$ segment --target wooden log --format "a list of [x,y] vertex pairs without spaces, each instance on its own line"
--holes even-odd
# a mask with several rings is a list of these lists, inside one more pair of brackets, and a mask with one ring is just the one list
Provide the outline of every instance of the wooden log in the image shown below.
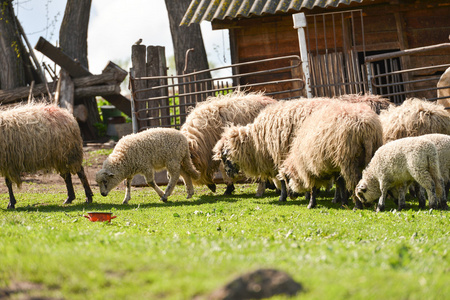
[[117,85],[100,85],[102,86],[97,86],[83,87],[75,88],[75,98],[89,97],[96,96],[101,96],[105,98],[105,100],[107,96],[116,94],[120,93],[120,87]]
[[81,65],[81,63],[74,60],[60,49],[54,46],[42,37],[40,37],[37,44],[36,43],[35,49],[39,51],[45,55],[60,66],[60,67],[64,69],[74,78],[87,76],[92,75],[85,67]]
[[69,74],[65,69],[61,69],[59,83],[58,81],[57,89],[55,97],[56,99],[56,103],[59,103],[62,108],[66,108],[69,112],[73,114],[74,108],[74,96],[75,86]]

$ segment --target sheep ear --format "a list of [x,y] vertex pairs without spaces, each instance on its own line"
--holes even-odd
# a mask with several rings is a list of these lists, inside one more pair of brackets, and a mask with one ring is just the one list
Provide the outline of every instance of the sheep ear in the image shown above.
[[109,177],[114,177],[114,173],[110,172],[106,172],[106,175]]

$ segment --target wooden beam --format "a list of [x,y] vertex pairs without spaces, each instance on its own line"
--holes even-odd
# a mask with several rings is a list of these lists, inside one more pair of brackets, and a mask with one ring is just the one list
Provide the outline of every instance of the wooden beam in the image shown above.
[[40,37],[37,44],[36,43],[35,49],[39,51],[45,55],[57,64],[62,68],[66,70],[73,78],[75,78],[92,75],[85,67],[81,65],[81,63],[74,60],[60,49],[54,46],[42,37]]

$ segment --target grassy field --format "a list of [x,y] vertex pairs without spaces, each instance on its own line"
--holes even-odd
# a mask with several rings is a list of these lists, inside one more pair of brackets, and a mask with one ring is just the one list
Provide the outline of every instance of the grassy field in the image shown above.
[[[322,192],[316,209],[308,210],[303,197],[280,205],[275,192],[269,192],[264,198],[254,198],[256,184],[240,184],[232,196],[222,196],[223,184],[215,195],[200,187],[196,187],[196,195],[190,200],[186,200],[183,186],[178,186],[168,203],[161,203],[154,191],[149,188],[133,188],[129,205],[120,205],[124,196],[123,186],[106,197],[101,197],[95,188],[94,205],[84,205],[81,190],[72,205],[61,205],[65,195],[65,190],[34,193],[17,193],[17,210],[7,211],[8,195],[2,193],[0,198],[0,298],[7,293],[22,300],[37,297],[52,299],[189,299],[195,296],[205,295],[243,273],[263,267],[274,268],[285,271],[304,286],[305,291],[297,295],[295,299],[445,299],[450,293],[450,216],[448,212],[419,210],[416,202],[407,202],[408,209],[398,213],[390,202],[385,213],[376,213],[371,209],[356,211],[341,208],[331,202],[332,192]],[[86,211],[111,211],[118,217],[110,223],[91,222],[84,217]]]

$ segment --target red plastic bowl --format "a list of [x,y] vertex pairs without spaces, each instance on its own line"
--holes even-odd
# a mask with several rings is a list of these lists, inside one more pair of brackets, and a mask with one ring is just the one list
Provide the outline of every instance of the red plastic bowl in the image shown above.
[[88,218],[90,221],[95,222],[97,221],[102,222],[111,222],[111,219],[113,219],[117,217],[118,216],[112,216],[112,213],[110,212],[87,212],[88,216],[85,215],[84,217]]

